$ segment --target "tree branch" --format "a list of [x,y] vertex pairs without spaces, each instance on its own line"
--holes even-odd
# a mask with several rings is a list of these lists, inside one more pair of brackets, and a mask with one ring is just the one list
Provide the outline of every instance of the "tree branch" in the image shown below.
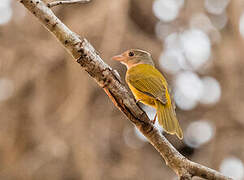
[[67,4],[65,5],[70,4],[76,4],[81,3],[79,4],[83,3],[81,4],[88,3],[91,1],[89,0],[62,0],[60,1],[56,1],[48,3],[47,5],[49,8],[60,5],[64,5]]
[[144,135],[148,140],[160,154],[163,158],[168,166],[175,171],[176,174],[182,179],[192,179],[193,176],[196,176],[211,180],[232,180],[216,171],[199,164],[193,162],[187,159],[178,152],[160,132],[156,129],[142,109],[136,104],[135,99],[131,97],[123,84],[121,84],[118,74],[101,59],[97,52],[89,42],[85,38],[81,39],[78,35],[73,32],[60,21],[42,0],[19,0],[31,13],[35,15],[40,22],[59,40],[65,48],[82,67],[104,90],[113,102],[117,108],[119,108],[128,118]]

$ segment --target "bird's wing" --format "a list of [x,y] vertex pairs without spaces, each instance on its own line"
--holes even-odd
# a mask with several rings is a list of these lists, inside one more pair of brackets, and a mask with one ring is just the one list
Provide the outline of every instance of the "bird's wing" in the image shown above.
[[165,95],[166,94],[166,90],[163,83],[162,82],[159,77],[158,77],[154,75],[150,75],[146,73],[142,74],[138,73],[134,74],[131,74],[127,76],[127,80],[130,85],[131,85],[139,91],[158,100],[164,104],[168,103],[167,102],[167,99]]
[[176,111],[176,105],[173,97],[172,92],[170,87],[167,88],[170,96],[172,106],[173,110],[173,113],[176,115],[175,109]]

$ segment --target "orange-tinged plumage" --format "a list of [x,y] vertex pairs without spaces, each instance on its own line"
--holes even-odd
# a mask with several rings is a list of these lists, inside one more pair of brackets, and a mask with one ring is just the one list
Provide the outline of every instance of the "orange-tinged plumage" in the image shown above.
[[168,86],[167,82],[162,74],[155,68],[150,54],[144,51],[135,49],[137,50],[129,50],[125,52],[121,55],[113,57],[114,60],[120,61],[127,66],[128,69],[126,73],[126,81],[133,94],[136,99],[144,104],[151,106],[157,110],[157,114],[159,123],[163,127],[165,131],[171,134],[175,134],[181,139],[183,138],[183,134],[176,117],[174,105],[171,100],[171,97],[168,90]]

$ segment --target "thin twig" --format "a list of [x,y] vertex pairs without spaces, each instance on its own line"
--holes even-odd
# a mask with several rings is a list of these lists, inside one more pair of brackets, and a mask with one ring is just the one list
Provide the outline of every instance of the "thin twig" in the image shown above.
[[81,4],[88,3],[92,0],[65,0],[61,1],[57,1],[51,2],[46,5],[50,8],[51,8],[55,6],[62,5],[67,4],[65,5],[70,4],[76,4],[80,3]]
[[178,152],[150,121],[145,113],[136,103],[135,99],[130,96],[126,88],[120,81],[112,68],[107,65],[100,57],[97,52],[93,47],[86,39],[82,39],[61,22],[47,6],[42,0],[19,0],[27,9],[35,15],[38,19],[62,44],[65,48],[82,67],[104,90],[110,98],[117,108],[119,108],[128,118],[144,135],[153,146],[160,154],[170,168],[174,170],[177,175],[182,179],[192,179],[192,177],[196,176],[211,180],[231,180],[231,179],[214,170],[199,164],[193,162],[187,159]]

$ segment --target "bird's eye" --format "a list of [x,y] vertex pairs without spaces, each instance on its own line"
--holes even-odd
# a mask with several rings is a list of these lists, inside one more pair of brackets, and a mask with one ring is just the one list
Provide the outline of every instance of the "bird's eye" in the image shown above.
[[134,54],[133,52],[129,52],[129,54],[127,54],[131,57],[135,55]]

